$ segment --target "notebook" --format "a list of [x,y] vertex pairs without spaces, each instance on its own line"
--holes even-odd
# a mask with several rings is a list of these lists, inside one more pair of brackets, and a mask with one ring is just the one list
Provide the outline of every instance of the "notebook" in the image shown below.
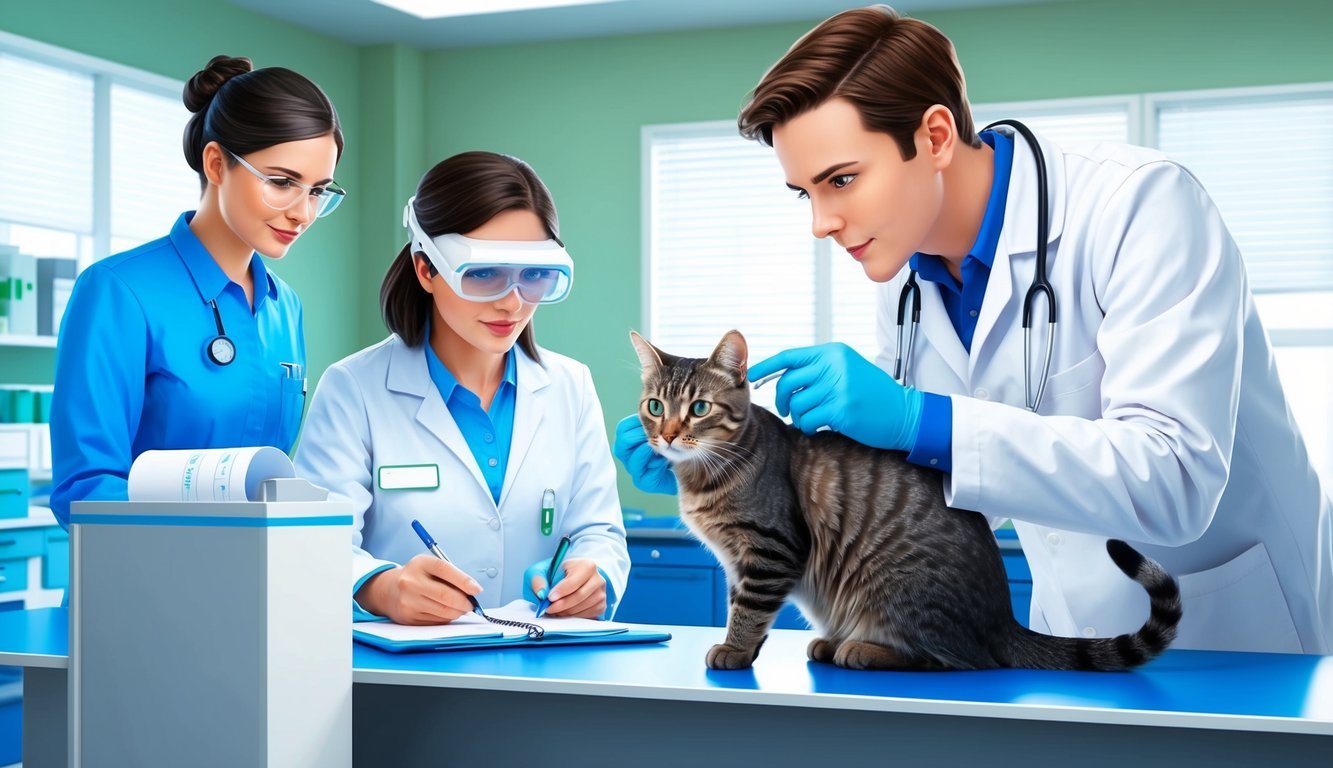
[[608,643],[655,643],[670,640],[670,634],[662,631],[639,629],[623,623],[576,618],[550,617],[536,618],[534,604],[520,599],[499,608],[485,610],[488,615],[496,618],[540,626],[544,632],[540,639],[532,639],[528,631],[522,628],[496,625],[473,613],[463,615],[447,625],[408,626],[385,622],[353,622],[352,632],[354,640],[390,652],[466,649],[523,646],[543,646]]

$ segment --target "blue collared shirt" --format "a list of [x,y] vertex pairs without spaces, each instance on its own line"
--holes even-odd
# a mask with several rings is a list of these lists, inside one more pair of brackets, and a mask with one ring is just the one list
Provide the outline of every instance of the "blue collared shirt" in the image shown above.
[[[921,279],[937,285],[943,305],[965,349],[970,351],[1003,223],[1014,152],[1013,138],[996,131],[985,131],[980,136],[994,151],[994,175],[985,213],[977,236],[960,269],[962,281],[955,280],[941,257],[919,253],[912,255],[911,264]],[[921,420],[915,443],[907,458],[914,463],[947,471],[952,469],[952,410],[950,397],[924,392]]]
[[[61,526],[68,527],[69,503],[79,500],[125,500],[129,467],[136,456],[151,449],[218,448],[269,445],[289,452],[297,439],[304,404],[306,359],[302,307],[293,289],[266,269],[263,257],[253,253],[250,268],[255,285],[252,309],[241,286],[228,278],[189,227],[193,211],[180,215],[168,236],[91,264],[77,279],[60,328],[51,419],[54,486],[50,503]],[[236,347],[235,360],[223,367],[206,356],[206,346],[218,334],[211,302],[216,299],[226,333]]]
[[504,377],[493,398],[489,409],[483,409],[478,396],[461,385],[442,363],[428,342],[424,346],[429,374],[470,449],[497,505],[501,495],[513,433],[516,378],[515,351],[511,348],[506,357]]

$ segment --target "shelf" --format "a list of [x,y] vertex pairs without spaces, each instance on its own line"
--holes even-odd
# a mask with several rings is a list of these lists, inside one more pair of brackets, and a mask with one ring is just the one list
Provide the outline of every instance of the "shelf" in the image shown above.
[[53,348],[57,347],[57,337],[53,336],[21,335],[15,334],[0,334],[0,347],[20,347]]

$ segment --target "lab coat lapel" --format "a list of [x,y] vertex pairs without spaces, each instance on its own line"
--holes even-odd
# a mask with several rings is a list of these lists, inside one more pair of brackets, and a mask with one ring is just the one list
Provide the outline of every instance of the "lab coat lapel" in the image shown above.
[[525,459],[541,425],[546,405],[546,388],[549,383],[549,376],[543,368],[529,357],[521,348],[516,349],[516,383],[514,419],[510,451],[500,502],[503,507],[521,471]]
[[[1005,216],[971,348],[971,375],[976,377],[978,362],[992,359],[1005,332],[1021,332],[1022,304],[1035,271],[1037,234],[1037,180],[1034,154],[1023,137],[1003,128],[1014,140],[1014,154],[1009,186],[1006,195]],[[1065,183],[1062,152],[1037,134],[1047,167],[1048,207],[1050,218],[1047,264],[1050,274],[1064,218]],[[1034,310],[1044,317],[1045,302],[1034,301]],[[993,334],[1002,318],[1004,325]]]
[[[956,330],[950,321],[939,292],[939,287],[933,282],[921,280],[920,284],[921,308],[920,321],[921,331],[932,349],[936,351],[961,382],[967,383],[968,360],[966,352]],[[909,370],[908,385],[916,383]],[[914,358],[919,355],[919,351],[913,351]]]
[[[485,491],[484,495],[487,499],[491,498],[490,490],[467,443],[430,377],[423,348],[410,348],[395,336],[395,344],[385,384],[389,390],[418,397],[422,400],[415,414],[415,421],[437,438],[472,476],[475,482]],[[442,472],[442,476],[449,476],[448,472]]]

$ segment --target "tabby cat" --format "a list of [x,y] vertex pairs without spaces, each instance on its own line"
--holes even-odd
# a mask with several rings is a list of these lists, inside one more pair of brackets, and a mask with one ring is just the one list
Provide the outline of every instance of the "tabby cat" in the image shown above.
[[1122,571],[1147,589],[1152,612],[1138,632],[1104,639],[1061,638],[1032,632],[1015,621],[999,549],[983,515],[946,506],[940,473],[908,463],[902,453],[871,448],[832,431],[806,435],[750,401],[745,339],[731,330],[707,359],[675,357],[657,349],[636,333],[629,334],[642,364],[643,393],[639,414],[653,449],[669,460],[678,482],[681,518],[722,562],[730,589],[726,641],[710,648],[705,661],[711,669],[736,669],[751,666],[778,610],[790,596],[821,635],[807,647],[810,659],[856,669],[974,669],[1004,667],[1087,670],[1125,670],[1155,658],[1173,641],[1181,614],[1178,585],[1159,565],[1118,540],[1107,541],[1108,554]]

